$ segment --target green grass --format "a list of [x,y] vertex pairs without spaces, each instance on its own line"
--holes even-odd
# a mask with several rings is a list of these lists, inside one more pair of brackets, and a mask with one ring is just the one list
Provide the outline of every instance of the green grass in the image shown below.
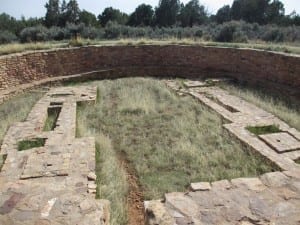
[[300,110],[299,106],[294,102],[292,102],[296,105],[287,104],[283,99],[270,95],[270,92],[266,93],[262,91],[250,89],[246,87],[241,87],[228,84],[223,84],[220,86],[230,93],[234,95],[238,96],[251,103],[273,114],[291,126],[300,131]]
[[54,130],[55,126],[56,128],[56,123],[60,113],[61,109],[61,107],[50,107],[52,108],[48,108],[48,115],[46,120],[45,123],[43,130],[44,131],[49,131]]
[[128,220],[127,215],[126,203],[126,195],[128,191],[128,186],[126,180],[126,174],[117,159],[115,151],[113,150],[111,141],[109,137],[100,134],[95,138],[97,138],[96,145],[96,157],[97,189],[97,198],[105,199],[109,199],[111,203],[111,207],[113,210],[111,213],[111,219],[110,224],[115,225],[122,224],[126,224]]
[[[97,82],[100,94],[98,103],[94,106],[85,107],[81,112],[80,122],[88,133],[98,133],[107,135],[112,143],[114,154],[125,153],[136,172],[144,191],[144,199],[160,199],[165,192],[184,191],[191,182],[223,180],[238,177],[257,176],[272,169],[265,160],[248,152],[244,152],[242,146],[223,132],[221,118],[213,113],[189,96],[180,98],[166,88],[162,81],[140,78],[130,78],[111,81],[106,80]],[[112,178],[109,182],[115,182]]]
[[300,158],[299,158],[294,161],[298,164],[300,164]]
[[31,110],[33,106],[43,94],[38,92],[33,93],[29,92],[26,92],[28,93],[18,95],[18,96],[11,98],[10,100],[0,104],[0,144],[1,146],[4,136],[8,129],[13,123],[23,121],[25,120],[28,114]]
[[128,220],[127,215],[126,200],[126,196],[128,189],[127,183],[126,174],[121,165],[119,164],[116,153],[113,148],[111,140],[109,136],[105,136],[100,130],[95,130],[89,129],[86,125],[87,121],[86,114],[93,106],[89,106],[88,104],[78,104],[77,117],[77,124],[76,135],[77,137],[86,136],[95,136],[96,142],[96,158],[97,190],[96,197],[100,199],[108,199],[111,204],[111,214],[110,225],[126,225]]
[[129,39],[107,40],[97,40],[81,39],[78,41],[70,40],[70,42],[62,41],[54,42],[56,41],[48,42],[27,43],[23,44],[17,43],[1,45],[0,51],[0,55],[2,55],[20,52],[36,50],[43,50],[59,48],[67,48],[70,46],[78,46],[97,45],[101,46],[124,45],[145,45],[149,44],[154,45],[196,45],[217,47],[238,48],[246,48],[262,50],[296,54],[300,54],[300,48],[299,43],[279,43],[281,44],[273,43],[260,42],[238,43],[209,42],[201,39],[196,39],[194,38],[188,39],[189,38],[181,39],[174,38],[160,39],[138,38],[136,39]]
[[259,135],[268,134],[281,132],[281,131],[277,125],[271,125],[267,126],[250,126],[246,127],[247,130],[256,135]]
[[18,143],[18,151],[22,151],[30,149],[44,146],[45,144],[46,139],[42,138],[36,138],[28,140],[23,140],[19,142]]

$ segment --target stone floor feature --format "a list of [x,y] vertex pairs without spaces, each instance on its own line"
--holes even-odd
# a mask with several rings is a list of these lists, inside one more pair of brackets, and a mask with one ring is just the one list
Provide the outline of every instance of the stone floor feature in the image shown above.
[[[287,124],[275,116],[252,104],[247,102],[236,96],[231,95],[226,91],[216,86],[206,86],[193,88],[200,82],[196,81],[186,81],[192,88],[188,88],[185,90],[180,89],[180,93],[188,93],[213,110],[225,119],[224,128],[232,135],[246,145],[249,146],[274,163],[283,170],[300,170],[300,165],[293,161],[300,158],[300,132],[294,128],[292,128]],[[279,126],[280,132],[276,133],[266,134],[257,136],[246,129],[249,126],[253,127],[258,126],[269,126],[274,125]],[[178,93],[178,89],[176,84],[176,80],[167,80],[166,85]]]
[[[295,163],[294,160],[300,158],[300,151],[299,147],[300,133],[295,129],[290,127],[285,123],[273,115],[215,86],[208,86],[193,88],[182,89],[178,90],[178,85],[174,79],[173,81],[167,80],[166,85],[177,92],[190,94],[215,111],[223,117],[225,121],[224,127],[229,133],[267,158],[283,170],[280,172],[267,173],[257,178],[240,178],[229,180],[223,180],[210,183],[206,182],[192,183],[190,187],[190,191],[183,193],[167,193],[163,200],[155,200],[145,202],[145,213],[147,225],[189,225],[193,224],[198,225],[300,225],[300,165]],[[246,128],[248,126],[268,126],[271,125],[278,125],[281,132],[261,135],[258,136],[249,132]],[[189,81],[191,86],[194,81]]]
[[[95,161],[95,142],[94,137],[76,138],[76,108],[78,102],[88,102],[95,103],[97,92],[96,87],[83,86],[77,87],[64,87],[52,89],[36,104],[24,122],[14,124],[8,131],[3,141],[0,154],[8,154],[0,175],[0,225],[7,225],[11,224],[20,225],[36,225],[47,224],[56,225],[60,224],[105,225],[109,224],[109,201],[95,199],[96,188]],[[47,116],[47,108],[61,106],[61,111],[57,120],[55,130],[44,132],[43,129]],[[40,138],[47,139],[44,146],[18,152],[18,141]]]
[[279,153],[289,152],[294,151],[299,151],[300,149],[300,143],[298,140],[288,133],[284,132],[280,132],[280,133],[267,134],[258,136],[265,142]]

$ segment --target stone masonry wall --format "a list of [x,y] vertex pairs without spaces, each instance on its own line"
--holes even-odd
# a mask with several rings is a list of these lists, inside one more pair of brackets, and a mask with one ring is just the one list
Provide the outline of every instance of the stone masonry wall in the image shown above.
[[141,46],[93,46],[78,48],[60,49],[54,50],[30,52],[10,55],[0,57],[0,91],[8,90],[13,87],[51,77],[76,74],[105,69],[114,69],[110,77],[134,76],[185,77],[191,78],[222,77],[228,76],[242,82],[246,82],[255,86],[262,86],[292,97],[296,99],[300,99],[300,57],[263,51],[259,51],[247,49],[239,49],[193,46],[189,46],[169,45],[165,46],[151,45],[145,45]]

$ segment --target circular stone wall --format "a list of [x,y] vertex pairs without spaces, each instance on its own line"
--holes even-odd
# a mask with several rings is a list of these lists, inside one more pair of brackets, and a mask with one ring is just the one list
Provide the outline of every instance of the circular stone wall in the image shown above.
[[295,99],[300,99],[300,57],[289,55],[256,50],[193,46],[167,45],[162,46],[154,45],[144,45],[140,46],[93,46],[77,48],[61,49],[31,52],[9,55],[0,57],[0,93],[22,85],[49,78],[61,76],[71,75],[107,69],[112,70],[108,73],[98,73],[97,78],[110,78],[129,76],[184,77],[193,78],[220,77],[228,77],[233,78],[241,82],[246,82],[254,86],[259,86],[278,91]]

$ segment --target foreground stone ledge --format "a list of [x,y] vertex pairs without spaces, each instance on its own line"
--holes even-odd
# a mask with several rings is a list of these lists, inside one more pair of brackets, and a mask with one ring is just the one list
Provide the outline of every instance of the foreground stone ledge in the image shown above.
[[[205,191],[197,191],[182,193],[166,193],[164,201],[150,201],[145,204],[146,213],[147,225],[164,225],[188,225],[192,224],[207,225],[233,224],[244,225],[254,225],[258,224],[265,225],[275,224],[282,225],[295,225],[299,223],[300,219],[300,177],[296,178],[293,173],[285,172],[266,173],[260,178],[239,178],[229,181],[225,180],[213,182],[212,189]],[[289,179],[284,173],[292,174]]]

